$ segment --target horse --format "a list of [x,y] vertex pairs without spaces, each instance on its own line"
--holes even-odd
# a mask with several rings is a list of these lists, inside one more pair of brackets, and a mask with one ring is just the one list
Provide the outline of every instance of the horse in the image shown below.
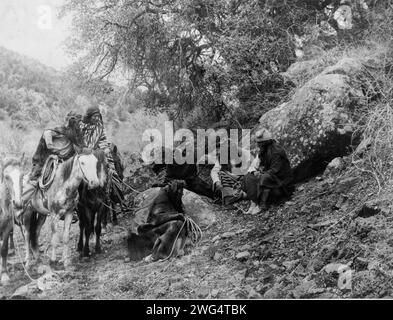
[[[23,216],[26,233],[26,263],[29,268],[31,264],[31,258],[30,253],[31,251],[36,259],[39,255],[38,244],[39,233],[48,215],[49,216],[51,228],[51,243],[50,266],[56,266],[56,252],[58,240],[58,231],[55,223],[64,215],[63,240],[63,248],[62,261],[65,268],[69,267],[71,263],[69,248],[70,229],[73,213],[79,202],[79,196],[78,189],[82,182],[86,183],[88,189],[93,189],[104,186],[105,178],[101,157],[90,151],[86,151],[79,154],[78,153],[69,159],[59,164],[52,182],[44,192],[37,192],[29,202],[26,208],[27,211]],[[99,153],[104,151],[96,151]]]
[[11,158],[4,160],[0,160],[0,234],[3,240],[1,248],[2,266],[1,277],[0,281],[2,285],[9,283],[9,278],[7,270],[7,261],[9,240],[11,237],[11,245],[12,243],[12,236],[14,221],[14,210],[19,210],[22,206],[22,179],[23,175],[22,164],[22,160]]
[[[105,202],[107,201],[108,197],[103,187],[99,187],[95,189],[89,189],[86,183],[82,182],[79,188],[79,200],[77,208],[77,214],[78,212],[80,230],[79,239],[77,247],[77,251],[79,252],[81,257],[90,257],[89,241],[91,233],[95,231],[96,238],[95,251],[97,253],[101,253],[101,246],[100,242],[101,230],[101,224],[103,216],[106,212],[106,206]],[[94,152],[102,165],[105,173],[106,166],[104,153],[95,151]],[[94,225],[96,217],[97,219],[95,226]],[[85,235],[85,241],[82,240]]]

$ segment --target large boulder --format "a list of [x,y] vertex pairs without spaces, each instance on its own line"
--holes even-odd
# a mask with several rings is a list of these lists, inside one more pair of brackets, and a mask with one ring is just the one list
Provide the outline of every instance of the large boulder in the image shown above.
[[[193,192],[186,190],[185,189],[182,200],[185,208],[185,213],[193,219],[201,228],[205,228],[213,224],[216,220],[213,207],[201,196]],[[136,208],[141,208],[136,211],[134,219],[135,225],[135,230],[132,230],[135,232],[138,225],[145,223],[148,215],[149,205],[154,199],[157,195],[160,189],[161,188],[150,188],[137,196],[135,199]]]
[[355,124],[359,116],[359,110],[364,106],[366,87],[370,84],[365,81],[370,73],[367,67],[376,62],[375,57],[362,61],[358,59],[344,58],[334,65],[325,69],[318,75],[307,82],[295,92],[291,100],[271,110],[262,116],[256,129],[266,127],[272,132],[276,139],[287,151],[297,181],[310,177],[321,172],[332,159],[345,155],[350,151],[350,147],[359,143],[357,139],[352,140],[352,135],[355,129]]

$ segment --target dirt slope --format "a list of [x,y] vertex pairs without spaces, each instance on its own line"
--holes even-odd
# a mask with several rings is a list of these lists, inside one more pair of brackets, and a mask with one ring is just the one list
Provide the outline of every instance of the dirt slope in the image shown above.
[[[103,236],[104,253],[92,257],[88,260],[80,260],[74,250],[74,271],[57,271],[47,274],[45,280],[21,289],[30,281],[23,271],[18,254],[11,258],[9,266],[12,284],[0,288],[0,294],[9,299],[18,287],[21,293],[14,298],[47,299],[108,299],[183,298],[352,298],[368,297],[377,298],[392,298],[393,233],[389,194],[376,196],[374,182],[365,177],[345,174],[338,177],[322,179],[318,177],[298,187],[291,201],[272,207],[265,214],[258,216],[245,216],[240,209],[246,209],[246,203],[240,203],[238,207],[223,208],[211,203],[218,220],[205,231],[202,241],[195,247],[189,249],[185,256],[165,262],[145,263],[124,263],[126,229],[132,226],[132,214],[120,218],[120,227],[115,227]],[[19,230],[16,234],[18,248],[25,250]],[[78,229],[77,225],[72,225],[73,242],[76,246]],[[47,243],[46,228],[40,240],[44,248]],[[30,274],[35,278],[40,277],[36,265]],[[44,254],[42,260],[43,264],[48,264],[48,257]]]

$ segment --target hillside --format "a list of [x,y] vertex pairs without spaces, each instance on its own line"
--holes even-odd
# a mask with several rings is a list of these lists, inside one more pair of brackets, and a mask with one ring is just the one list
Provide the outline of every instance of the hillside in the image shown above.
[[[21,264],[24,246],[20,232],[16,235],[17,253],[10,261],[11,283],[0,288],[0,294],[6,298],[51,299],[201,299],[205,298],[298,299],[393,298],[393,230],[392,226],[393,156],[393,10],[390,2],[358,0],[346,1],[252,1],[231,6],[225,1],[189,1],[164,3],[141,21],[135,31],[125,23],[139,10],[131,1],[109,6],[104,13],[92,5],[69,1],[69,8],[82,15],[76,21],[76,38],[97,47],[109,35],[116,34],[122,51],[108,51],[107,57],[134,71],[148,88],[140,101],[134,97],[117,105],[117,96],[84,94],[85,87],[79,82],[66,82],[67,86],[58,87],[60,76],[48,77],[52,70],[38,67],[31,85],[21,80],[10,82],[17,101],[17,110],[22,104],[17,90],[26,90],[49,101],[52,93],[37,84],[47,84],[59,104],[61,114],[71,106],[77,108],[96,103],[106,105],[106,126],[111,140],[118,143],[126,164],[125,177],[128,186],[126,196],[127,211],[119,216],[119,225],[108,227],[103,238],[103,253],[94,253],[88,258],[81,258],[73,249],[71,269],[64,270],[50,269],[47,249],[50,227],[46,225],[40,239],[42,257],[29,273],[35,280],[28,278]],[[156,190],[152,185],[163,180],[163,171],[158,175],[140,161],[141,135],[146,128],[162,128],[166,115],[147,116],[140,107],[146,107],[148,111],[166,111],[171,119],[192,129],[218,123],[237,128],[248,125],[253,138],[256,129],[267,128],[286,151],[296,178],[294,195],[287,201],[271,205],[267,211],[254,216],[244,214],[251,202],[243,201],[231,206],[220,206],[217,201],[189,192],[183,198],[188,214],[200,222],[204,237],[194,246],[188,246],[183,256],[153,263],[129,261],[125,239],[147,215],[147,204]],[[220,59],[199,59],[202,50],[190,35],[181,28],[195,26],[210,39],[209,46],[221,53]],[[110,13],[115,22],[104,23],[105,33],[97,35],[91,30],[102,26],[96,14]],[[206,165],[198,176],[211,184],[210,171]],[[72,225],[72,248],[78,240],[78,225]],[[179,19],[161,19],[169,11]],[[174,45],[173,37],[186,34],[185,38]],[[40,104],[40,110],[54,108],[54,104]],[[14,116],[4,107],[7,122]],[[19,136],[13,131],[10,140]],[[138,111],[130,113],[136,104]]]

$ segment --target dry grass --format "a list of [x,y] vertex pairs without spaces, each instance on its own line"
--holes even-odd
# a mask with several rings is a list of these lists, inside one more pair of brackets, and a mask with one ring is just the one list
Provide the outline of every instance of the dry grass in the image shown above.
[[388,68],[393,58],[393,52],[390,47],[385,53],[384,58],[378,71],[369,75],[368,82],[364,85],[369,91],[365,93],[369,98],[367,111],[361,116],[358,123],[358,127],[354,135],[362,135],[363,140],[352,156],[352,161],[358,170],[371,174],[378,183],[379,192],[388,184],[392,181],[393,177],[393,72]]

